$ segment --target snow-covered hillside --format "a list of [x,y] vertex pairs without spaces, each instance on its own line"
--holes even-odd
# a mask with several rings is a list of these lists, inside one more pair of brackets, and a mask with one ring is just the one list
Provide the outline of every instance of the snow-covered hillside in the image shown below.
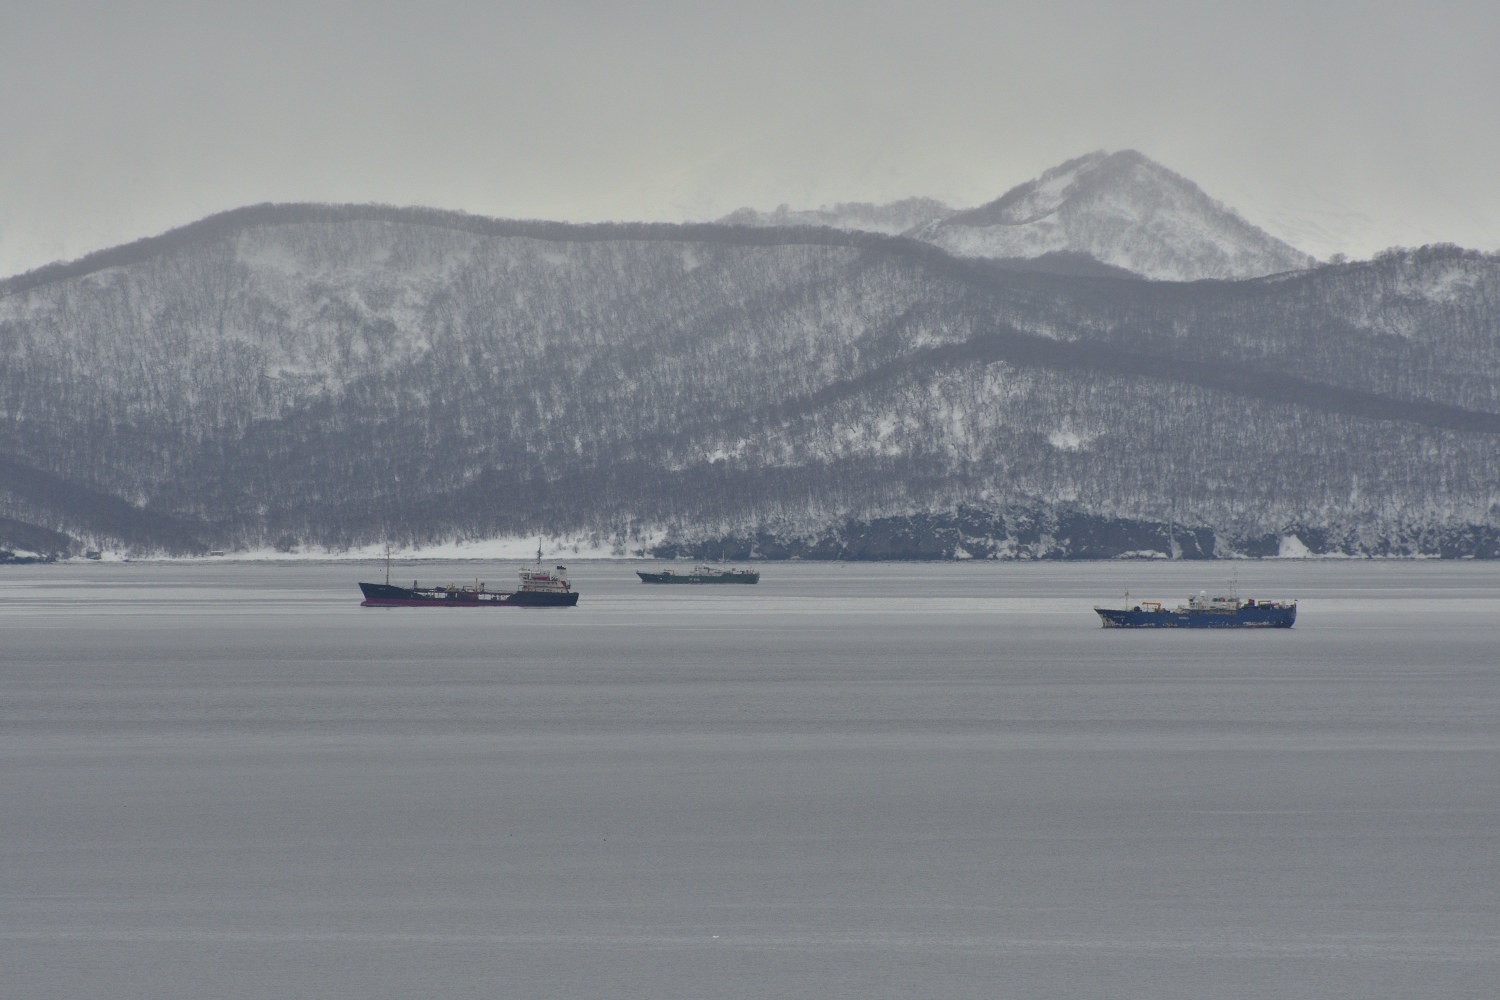
[[1312,258],[1261,231],[1203,193],[1197,186],[1135,151],[1112,153],[1096,152],[1054,167],[1037,179],[1017,187],[992,203],[926,224],[910,233],[962,257],[1032,258],[1055,252],[1086,253],[1099,261],[1158,280],[1241,279],[1303,269],[1312,265]]
[[1047,258],[1088,259],[1126,273],[1157,280],[1242,279],[1305,269],[1314,263],[1313,258],[1248,223],[1231,209],[1211,199],[1194,184],[1134,150],[1114,153],[1095,152],[1064,163],[980,207],[959,212],[931,199],[912,198],[884,205],[845,203],[818,209],[793,209],[784,205],[769,213],[743,209],[721,219],[725,224],[749,226],[826,226],[839,229],[906,235],[936,245],[957,256],[1011,261]]
[[[828,229],[707,226],[566,226],[367,206],[260,206],[0,285],[0,528],[17,537],[181,550],[436,543],[545,535],[625,548],[644,539],[758,539],[763,553],[788,540],[868,537],[860,527],[965,510],[1024,511],[1031,554],[1101,553],[1103,543],[1060,540],[1063,524],[1173,524],[1194,532],[1198,552],[1274,550],[1286,530],[1358,551],[1490,554],[1500,509],[1500,258],[1442,246],[1249,281],[1183,284],[1029,273],[951,256],[918,240]],[[964,551],[1022,552],[970,538]],[[1132,552],[1146,544],[1128,532],[1110,543]]]

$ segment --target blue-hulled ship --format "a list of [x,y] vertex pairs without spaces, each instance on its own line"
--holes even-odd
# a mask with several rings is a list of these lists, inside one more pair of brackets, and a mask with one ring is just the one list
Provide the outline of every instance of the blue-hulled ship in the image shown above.
[[1165,608],[1161,602],[1145,601],[1130,605],[1127,592],[1125,609],[1094,608],[1105,628],[1292,628],[1297,612],[1297,602],[1242,599],[1235,595],[1209,597],[1206,592],[1201,592],[1174,608]]
[[364,598],[360,605],[366,607],[433,607],[456,608],[499,607],[543,608],[577,606],[579,594],[572,590],[566,575],[566,567],[560,565],[549,571],[540,567],[520,569],[519,588],[513,591],[491,590],[481,581],[422,587],[415,580],[410,588],[390,584],[388,570],[386,583],[359,583]]

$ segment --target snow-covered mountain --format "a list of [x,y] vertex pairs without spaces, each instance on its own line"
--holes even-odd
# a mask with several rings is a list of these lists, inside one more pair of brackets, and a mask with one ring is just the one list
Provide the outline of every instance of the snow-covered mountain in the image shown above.
[[1191,182],[1133,150],[1113,153],[1095,152],[1054,167],[1033,181],[1017,186],[992,203],[928,223],[909,234],[963,257],[1032,258],[1055,252],[1080,253],[1145,277],[1161,280],[1244,279],[1311,267],[1313,258],[1262,231],[1212,199]]
[[386,207],[289,205],[240,209],[161,236],[0,282],[0,546],[131,547],[142,551],[426,544],[501,537],[591,538],[593,548],[839,556],[1211,554],[1313,551],[1500,556],[1500,257],[1441,246],[1251,280],[1181,284],[1032,271],[961,258],[910,238],[814,227],[565,225]]
[[784,205],[770,213],[742,209],[720,220],[731,225],[774,226],[812,225],[909,236],[933,244],[957,256],[1013,261],[1046,259],[1077,262],[1084,257],[1123,273],[1159,280],[1242,279],[1305,269],[1315,263],[1312,257],[1262,231],[1211,198],[1191,182],[1135,151],[1108,153],[1098,151],[1064,163],[979,208],[958,211],[931,199],[912,198],[886,205],[846,203],[813,210],[793,210]]

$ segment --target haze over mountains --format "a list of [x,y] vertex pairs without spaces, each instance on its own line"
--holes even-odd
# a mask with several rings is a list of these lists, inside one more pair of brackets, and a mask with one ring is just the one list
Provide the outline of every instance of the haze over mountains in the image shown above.
[[1322,266],[1257,229],[1167,169],[1131,152],[1073,159],[983,207],[959,213],[931,201],[735,215],[706,225],[567,225],[378,206],[262,205],[0,282],[0,548],[48,553],[327,549],[540,536],[629,552],[737,557],[1054,557],[1292,553],[1499,555],[1500,540],[1500,257],[1446,246],[1388,252],[1371,261]]

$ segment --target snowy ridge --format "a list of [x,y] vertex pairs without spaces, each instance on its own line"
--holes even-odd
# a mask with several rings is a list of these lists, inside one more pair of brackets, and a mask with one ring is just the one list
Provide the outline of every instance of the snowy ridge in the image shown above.
[[844,203],[813,210],[792,210],[785,204],[770,212],[759,212],[752,209],[740,209],[719,220],[722,224],[746,226],[824,226],[832,228],[899,235],[953,215],[955,210],[937,200],[924,198],[910,198],[882,205],[857,202]]
[[961,257],[1001,260],[1033,260],[1054,255],[1078,255],[1127,273],[1156,280],[1243,279],[1307,269],[1315,259],[1245,221],[1232,210],[1210,198],[1193,183],[1133,150],[1112,153],[1096,152],[1063,163],[981,207],[958,212],[932,199],[912,198],[884,205],[844,203],[818,209],[794,210],[785,205],[766,213],[744,208],[720,220],[733,226],[825,226],[837,229],[906,235],[932,244]]
[[[974,264],[907,238],[731,225],[568,227],[376,207],[276,206],[231,215],[94,261],[0,286],[0,536],[31,552],[50,546],[145,552],[367,552],[388,542],[404,551],[542,537],[610,555],[735,538],[769,553],[793,538],[828,540],[807,551],[915,552],[933,554],[928,541],[894,548],[858,525],[925,538],[967,508],[1024,512],[981,516],[959,546],[971,555],[1057,555],[1150,550],[1167,524],[1202,532],[1194,552],[1274,552],[1292,532],[1312,551],[1487,553],[1500,513],[1500,257],[1440,246],[1262,279],[1192,285],[1036,274]],[[1037,211],[1075,197],[1081,174],[993,209]]]
[[1313,258],[1262,232],[1210,198],[1190,182],[1136,152],[1095,153],[1059,165],[987,205],[928,223],[911,234],[964,257],[1034,257],[1061,251],[1085,253],[1102,262],[1157,280],[1244,279],[1311,267]]

